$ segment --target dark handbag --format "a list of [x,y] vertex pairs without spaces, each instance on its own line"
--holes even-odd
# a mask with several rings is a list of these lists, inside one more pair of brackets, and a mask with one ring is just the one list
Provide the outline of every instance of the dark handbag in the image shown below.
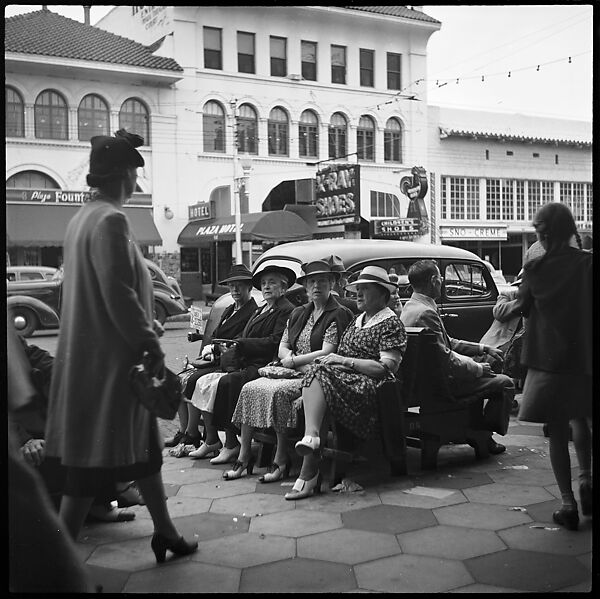
[[164,366],[162,379],[151,375],[144,364],[136,364],[130,370],[129,375],[130,385],[134,394],[146,409],[159,418],[167,420],[173,420],[181,403],[183,387],[179,376]]
[[214,339],[213,343],[218,344],[223,346],[220,352],[220,368],[222,372],[226,372],[228,373],[240,370],[246,367],[246,361],[240,350],[239,345],[234,341],[230,340]]

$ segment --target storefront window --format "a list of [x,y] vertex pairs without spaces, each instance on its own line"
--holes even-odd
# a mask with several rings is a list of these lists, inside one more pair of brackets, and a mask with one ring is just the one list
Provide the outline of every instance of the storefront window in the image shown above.
[[109,135],[109,111],[106,102],[100,97],[94,94],[91,94],[84,97],[81,102],[78,109],[78,130],[79,140],[86,141],[97,135]]
[[244,104],[239,107],[237,122],[237,135],[238,151],[242,153],[258,154],[258,137],[257,133],[258,125],[257,115],[253,107],[248,104]]
[[288,118],[286,112],[280,108],[273,108],[269,114],[268,127],[268,145],[269,155],[280,155],[287,156],[289,152],[288,147]]
[[204,105],[203,112],[203,148],[205,152],[225,152],[225,115],[224,110],[220,104],[214,101],[209,101]]
[[119,129],[125,128],[128,132],[139,134],[144,140],[144,145],[149,146],[150,142],[149,112],[145,105],[139,100],[135,98],[130,98],[122,104],[119,114]]
[[24,103],[22,97],[14,88],[7,86],[5,89],[5,130],[6,136],[17,137],[24,137]]
[[387,121],[384,136],[384,162],[402,162],[402,130],[400,122],[396,118],[391,118]]
[[181,267],[181,272],[199,272],[199,249],[195,247],[182,247],[180,255]]
[[299,130],[299,155],[302,157],[318,157],[318,118],[315,113],[309,110],[305,110],[300,117]]
[[368,116],[364,116],[359,119],[357,131],[357,156],[358,160],[370,161],[374,161],[374,141],[375,125],[373,120]]
[[347,152],[346,140],[347,130],[347,122],[344,116],[340,113],[334,113],[331,118],[328,132],[329,158],[332,159],[345,156]]
[[67,103],[61,95],[54,91],[50,90],[46,90],[41,93],[36,100],[34,109],[35,115],[35,138],[58,139],[68,139],[68,114]]

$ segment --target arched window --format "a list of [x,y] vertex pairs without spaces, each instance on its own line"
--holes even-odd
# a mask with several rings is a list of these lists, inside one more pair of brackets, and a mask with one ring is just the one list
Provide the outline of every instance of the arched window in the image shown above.
[[6,182],[6,188],[29,189],[60,189],[59,184],[51,177],[39,171],[27,170],[11,176]]
[[281,155],[286,156],[290,153],[288,147],[289,131],[288,118],[287,114],[282,108],[276,107],[271,110],[268,121],[268,147],[269,155]]
[[375,125],[373,119],[368,116],[362,116],[359,121],[357,131],[357,160],[374,161],[374,141]]
[[24,137],[24,103],[22,97],[18,91],[12,87],[6,86],[5,89],[5,126],[6,136],[11,137]]
[[391,118],[387,121],[384,133],[384,158],[385,162],[402,162],[402,128],[400,122],[395,118]]
[[93,94],[89,94],[83,98],[78,108],[78,136],[80,141],[89,141],[93,136],[100,135],[109,135],[109,110],[107,104],[100,96]]
[[225,152],[225,113],[223,108],[218,102],[210,101],[204,105],[203,112],[203,150],[206,152]]
[[345,117],[340,113],[334,113],[331,118],[328,133],[329,157],[331,159],[345,156],[347,152],[346,137],[347,139],[347,122]]
[[242,153],[254,154],[258,154],[258,121],[256,112],[253,107],[248,104],[243,104],[238,108],[237,125],[237,135],[238,151]]
[[299,157],[318,157],[318,142],[319,138],[318,129],[318,116],[312,110],[306,110],[301,114],[299,126]]
[[144,145],[149,146],[150,144],[149,111],[145,105],[139,100],[135,98],[128,98],[122,105],[119,114],[119,128],[140,135],[144,140]]
[[68,139],[68,115],[67,104],[63,97],[55,91],[51,90],[45,90],[39,94],[36,100],[34,109],[35,117],[35,138],[56,139]]

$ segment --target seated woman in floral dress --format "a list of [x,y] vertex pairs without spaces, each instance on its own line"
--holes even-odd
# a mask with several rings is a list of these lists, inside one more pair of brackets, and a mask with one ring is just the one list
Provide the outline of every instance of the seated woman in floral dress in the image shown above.
[[[296,308],[291,315],[279,346],[278,356],[283,367],[297,371],[299,376],[314,359],[335,351],[342,333],[353,318],[352,311],[339,304],[331,291],[340,274],[333,269],[333,256],[326,259],[318,260],[302,265],[304,276],[298,278],[298,282],[306,288],[310,301],[305,305]],[[251,459],[251,444],[254,428],[274,428],[277,438],[277,447],[275,456],[269,472],[259,478],[260,482],[268,483],[283,479],[289,472],[289,459],[286,454],[287,428],[296,426],[290,420],[293,415],[291,408],[292,402],[301,395],[301,378],[278,379],[262,377],[244,384],[232,417],[232,423],[241,428],[241,447],[237,464],[224,475],[227,480],[240,478]]]
[[379,386],[397,371],[406,347],[406,334],[403,325],[398,316],[386,305],[394,288],[385,269],[375,266],[367,266],[361,271],[358,280],[346,287],[357,291],[357,306],[362,311],[348,327],[342,336],[338,351],[317,359],[308,368],[302,382],[302,397],[305,419],[305,436],[296,445],[296,452],[304,457],[301,472],[290,493],[285,494],[285,500],[295,500],[305,498],[320,490],[320,479],[317,453],[319,449],[324,417],[327,409],[335,420],[360,439],[365,440],[372,436],[377,424],[376,392]]

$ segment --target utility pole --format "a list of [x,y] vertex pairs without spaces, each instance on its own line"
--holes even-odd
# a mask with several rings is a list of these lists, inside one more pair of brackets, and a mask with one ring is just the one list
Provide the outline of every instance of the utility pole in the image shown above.
[[236,264],[242,264],[241,220],[240,185],[240,178],[238,175],[238,134],[237,111],[237,98],[230,101],[233,123],[233,148],[232,152],[233,160],[233,179],[234,201],[235,229],[236,260]]

